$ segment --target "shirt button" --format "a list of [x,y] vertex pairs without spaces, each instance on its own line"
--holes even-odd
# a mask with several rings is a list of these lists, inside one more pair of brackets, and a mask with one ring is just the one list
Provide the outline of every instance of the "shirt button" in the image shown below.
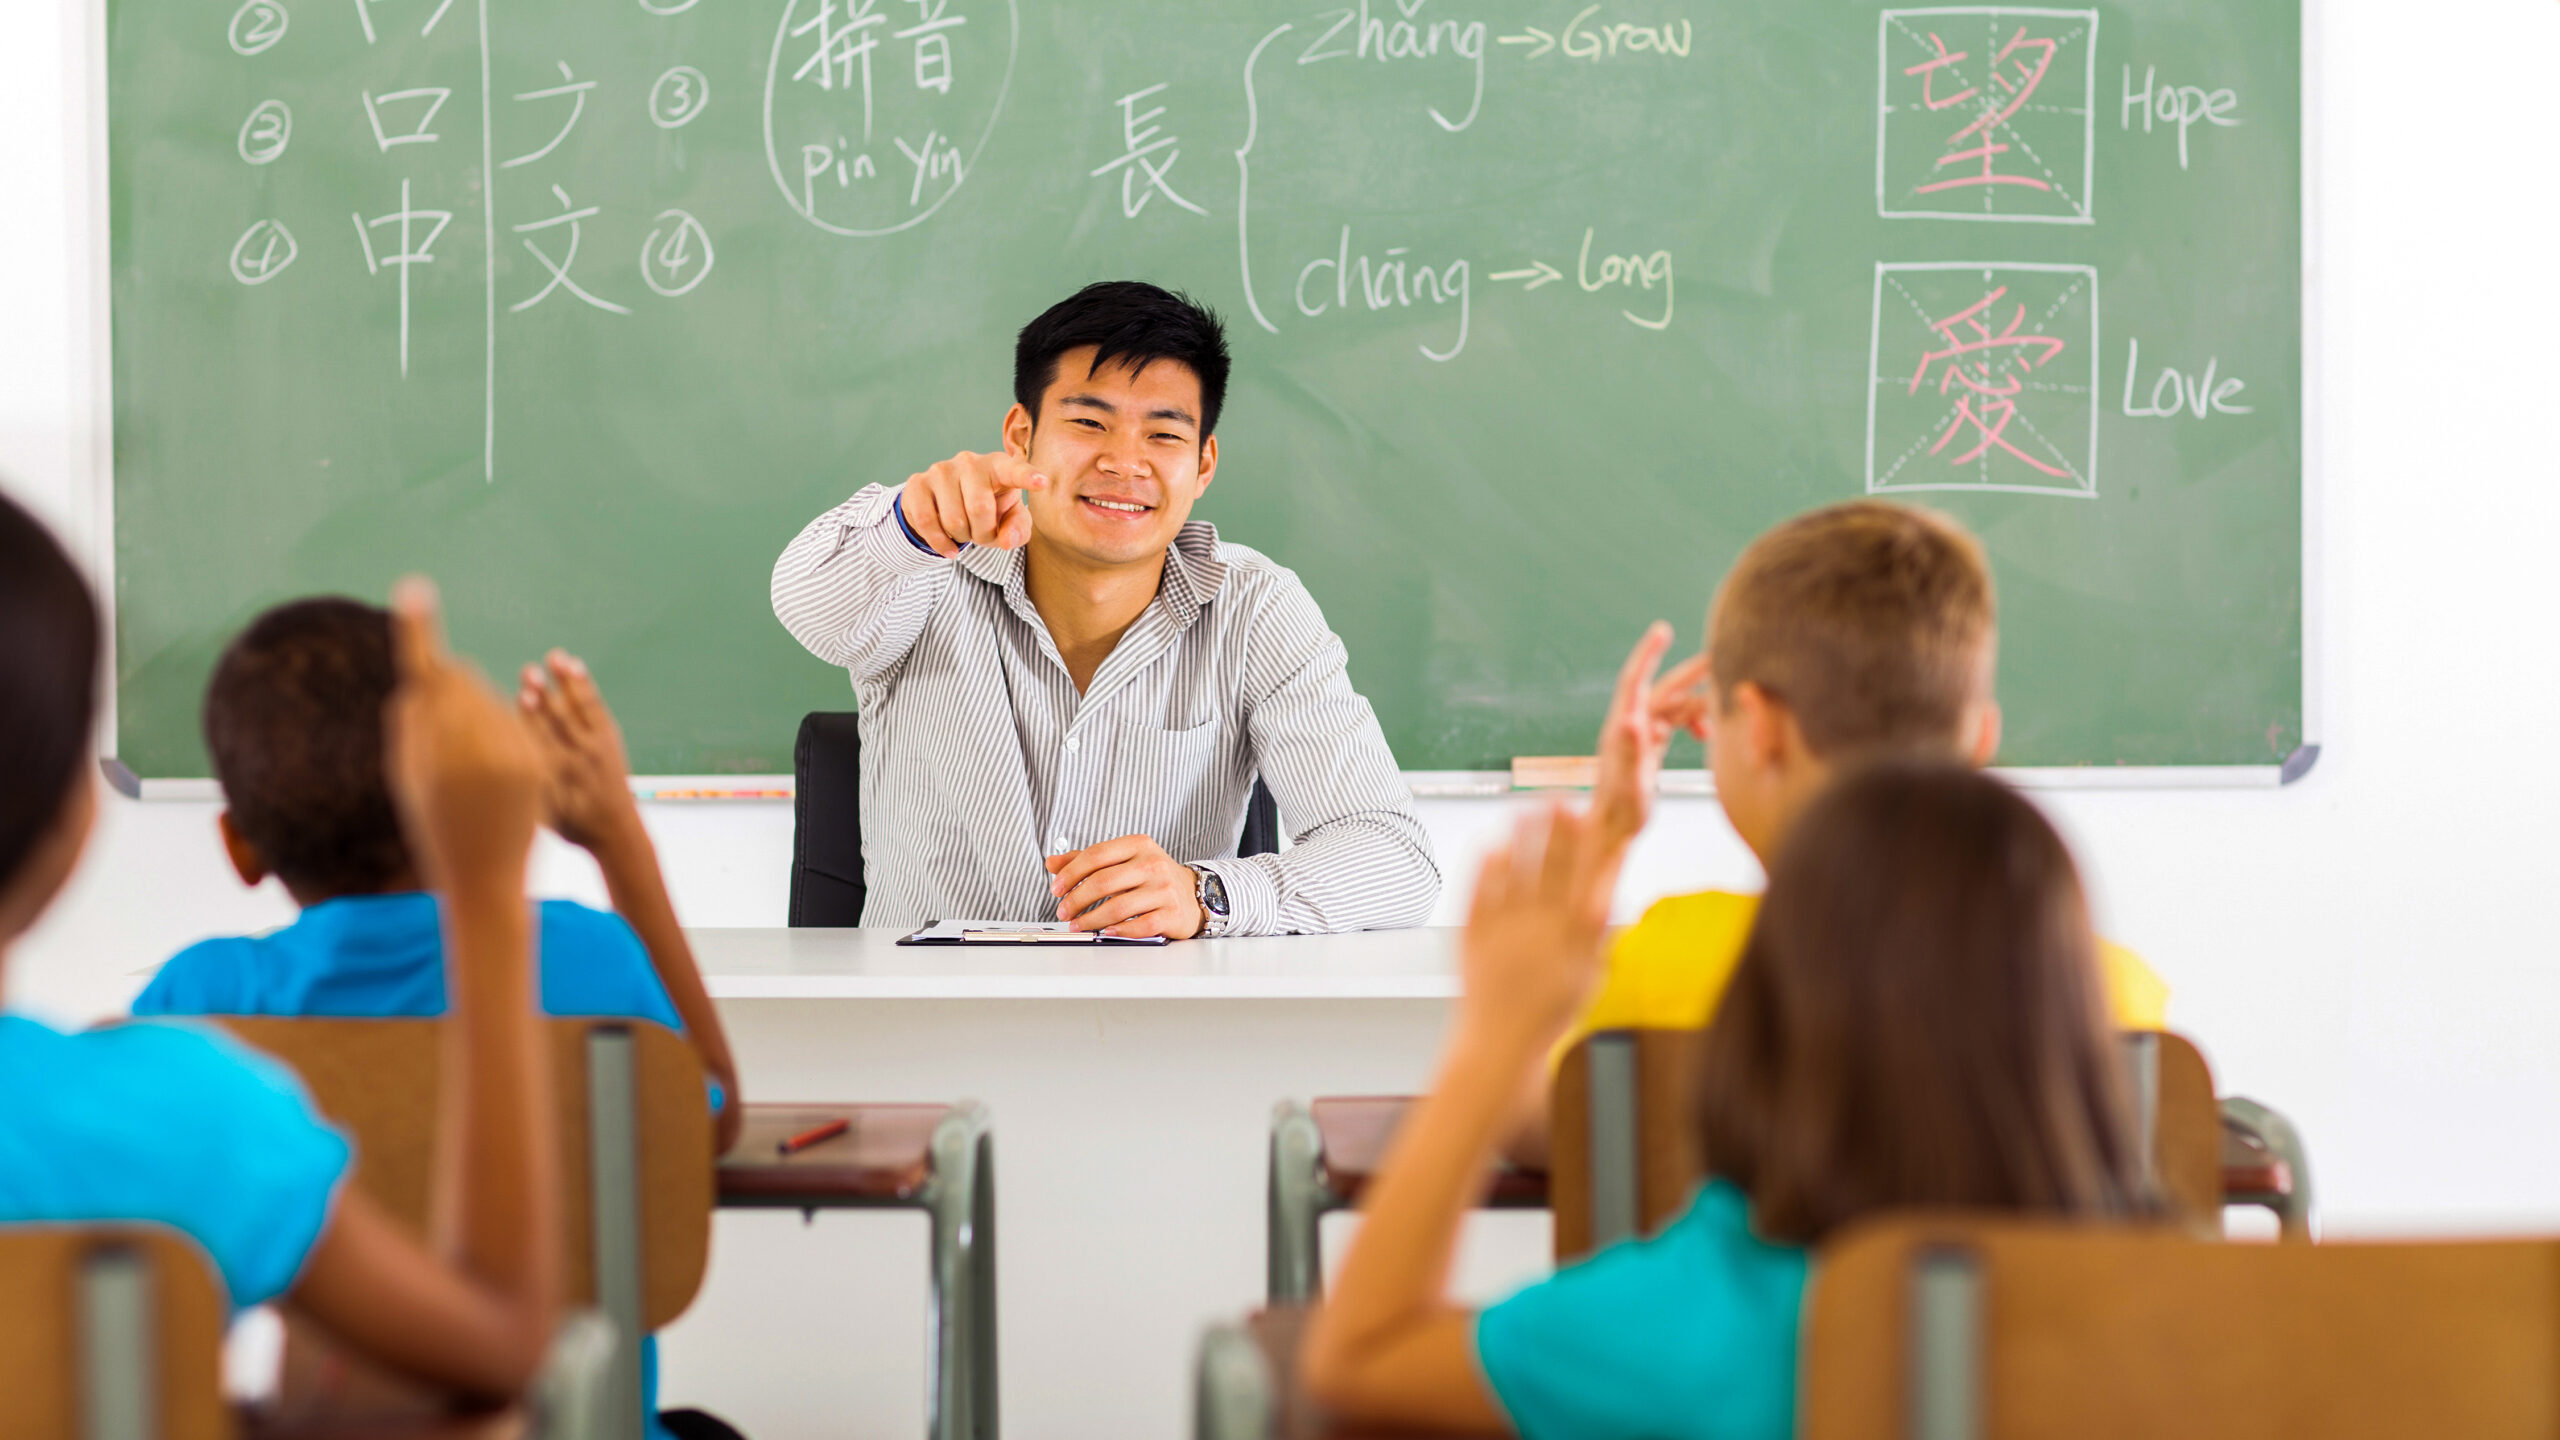
[[1052,838],[1051,847],[1053,853],[1062,853],[1068,851],[1070,847],[1066,839],[1062,836]]
[[1080,741],[1078,737],[1071,736],[1064,741],[1063,749],[1067,753],[1075,753],[1079,748]]

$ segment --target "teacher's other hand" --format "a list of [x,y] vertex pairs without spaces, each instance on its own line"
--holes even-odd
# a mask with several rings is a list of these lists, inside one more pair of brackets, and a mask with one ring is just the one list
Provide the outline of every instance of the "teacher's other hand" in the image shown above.
[[1137,833],[1046,858],[1044,865],[1052,875],[1052,892],[1059,898],[1058,917],[1079,931],[1105,930],[1120,936],[1186,939],[1196,935],[1206,922],[1197,898],[1197,872],[1171,857],[1153,838]]
[[1033,470],[1026,461],[1005,453],[962,452],[911,477],[901,489],[898,504],[908,526],[940,555],[956,556],[963,545],[977,544],[1006,550],[1021,547],[1032,535],[1032,523],[1022,492],[1047,488],[1049,478]]

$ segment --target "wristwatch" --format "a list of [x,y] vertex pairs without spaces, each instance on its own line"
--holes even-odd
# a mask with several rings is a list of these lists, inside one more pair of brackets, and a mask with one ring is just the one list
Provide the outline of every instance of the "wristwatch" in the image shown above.
[[1199,866],[1189,866],[1196,875],[1196,897],[1203,914],[1203,924],[1198,938],[1217,938],[1228,933],[1232,922],[1228,893],[1221,877],[1214,872]]

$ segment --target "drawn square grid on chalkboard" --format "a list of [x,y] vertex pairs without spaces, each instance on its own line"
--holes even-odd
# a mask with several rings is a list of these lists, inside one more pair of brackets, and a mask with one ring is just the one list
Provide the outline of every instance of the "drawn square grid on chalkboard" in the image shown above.
[[2017,262],[1945,262],[1877,265],[1869,363],[1866,486],[1868,492],[1967,490],[2096,497],[2099,300],[2097,271],[2090,266]]
[[2094,224],[2094,142],[2097,11],[1993,6],[1885,10],[1879,21],[1877,198],[1883,217],[2064,224]]

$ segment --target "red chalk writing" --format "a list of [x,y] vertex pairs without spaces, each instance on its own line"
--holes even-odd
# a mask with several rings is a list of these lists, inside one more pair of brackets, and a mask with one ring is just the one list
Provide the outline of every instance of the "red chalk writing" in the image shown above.
[[2067,347],[2059,338],[2023,330],[2027,318],[2024,303],[2011,302],[2011,314],[1998,330],[1992,329],[2009,288],[2001,285],[1962,310],[1930,324],[1945,346],[1924,352],[1906,393],[1917,395],[1935,367],[1939,394],[1956,396],[1955,411],[1928,452],[1938,456],[1970,431],[1971,448],[1947,458],[1952,466],[1970,465],[1996,449],[2049,476],[2062,477],[2069,472],[2025,453],[2006,438],[2008,427],[2019,418],[2017,398],[2026,389],[2025,373],[2058,357]]

